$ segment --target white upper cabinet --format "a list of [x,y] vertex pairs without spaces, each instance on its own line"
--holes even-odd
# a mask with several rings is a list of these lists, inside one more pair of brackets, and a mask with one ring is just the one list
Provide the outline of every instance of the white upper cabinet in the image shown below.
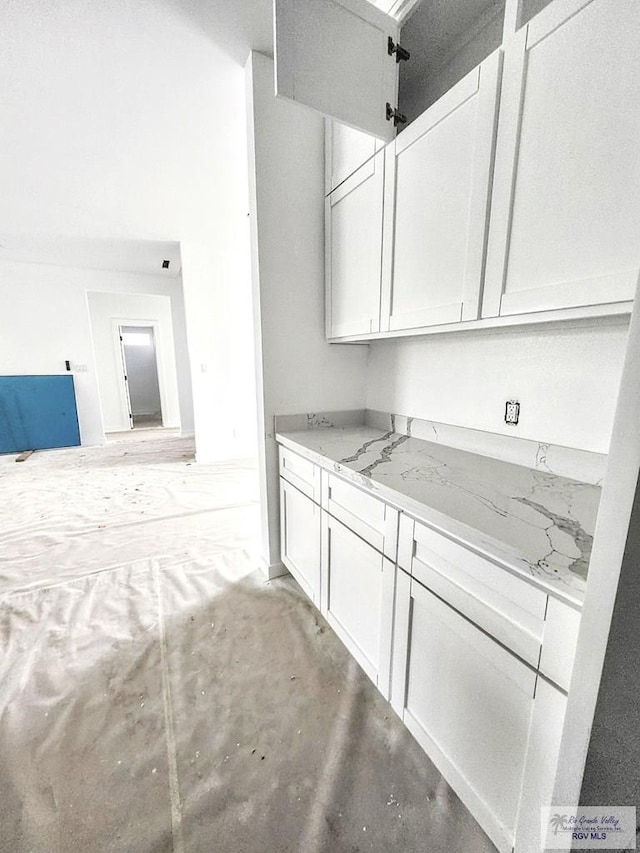
[[394,109],[397,105],[397,69],[396,56],[388,51],[388,38],[397,43],[398,23],[365,0],[274,0],[276,84],[276,94],[312,108],[334,119],[388,141],[396,135],[393,120],[387,120],[387,102]]
[[380,305],[384,172],[384,152],[381,151],[362,166],[325,199],[326,296],[327,338],[368,335],[380,330]]
[[394,144],[387,146],[385,224],[388,251],[383,264],[382,331],[403,330],[478,318],[484,267],[489,198],[502,54],[498,51],[467,75],[397,137]]
[[640,136],[640,70],[640,4],[635,0],[555,0],[506,43],[483,311],[485,317],[632,301],[640,265],[640,160],[637,141]]
[[338,122],[327,120],[325,136],[325,169],[326,181],[325,194],[329,194],[377,152],[384,145],[382,141],[368,134]]

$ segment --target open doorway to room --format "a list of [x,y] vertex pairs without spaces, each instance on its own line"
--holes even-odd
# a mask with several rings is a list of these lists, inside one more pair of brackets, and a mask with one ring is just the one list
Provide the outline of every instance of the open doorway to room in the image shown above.
[[185,320],[180,299],[163,294],[99,292],[89,291],[87,297],[95,359],[97,383],[104,431],[107,436],[130,435],[132,427],[140,436],[145,429],[179,430],[186,435],[192,430],[191,378],[189,370]]
[[132,429],[163,427],[163,417],[159,381],[154,326],[139,326],[119,325],[118,334],[123,364],[123,375],[125,386],[125,395],[129,410],[129,418]]

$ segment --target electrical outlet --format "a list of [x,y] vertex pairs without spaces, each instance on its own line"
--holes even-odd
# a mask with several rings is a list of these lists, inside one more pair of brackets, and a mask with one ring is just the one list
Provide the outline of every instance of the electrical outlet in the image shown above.
[[520,402],[513,400],[508,400],[505,405],[505,423],[512,425],[517,425],[519,420],[520,406]]

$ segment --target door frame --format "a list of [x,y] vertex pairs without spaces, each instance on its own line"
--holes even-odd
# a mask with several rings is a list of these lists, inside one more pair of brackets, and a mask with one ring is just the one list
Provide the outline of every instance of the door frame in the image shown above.
[[161,342],[162,338],[159,320],[121,318],[112,318],[111,323],[115,362],[120,378],[118,383],[122,430],[133,429],[133,421],[130,404],[128,383],[125,377],[127,373],[126,363],[123,346],[120,339],[122,326],[152,328],[153,332],[161,411],[163,426],[167,410],[167,391],[164,361],[162,355]]

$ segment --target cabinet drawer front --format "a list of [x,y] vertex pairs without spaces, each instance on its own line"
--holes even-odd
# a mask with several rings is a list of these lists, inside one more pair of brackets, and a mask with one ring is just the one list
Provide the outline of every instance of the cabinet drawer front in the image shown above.
[[281,477],[280,484],[281,559],[314,604],[319,607],[320,589],[320,554],[321,508],[308,497]]
[[414,532],[414,549],[411,570],[413,576],[532,666],[537,667],[542,639],[547,598],[546,594],[456,543],[416,522]]
[[413,580],[411,586],[412,609],[404,718],[409,728],[500,849],[510,849],[513,839],[534,700],[535,673]]
[[540,671],[550,679],[564,689],[568,690],[576,651],[581,614],[567,605],[550,597],[545,623],[542,653],[540,663]]
[[397,524],[397,511],[379,500],[338,478],[329,474],[327,478],[327,485],[323,506],[332,516],[338,519],[378,551],[395,561],[395,532]]
[[320,467],[286,448],[281,446],[279,466],[281,476],[309,497],[316,503],[320,504]]

